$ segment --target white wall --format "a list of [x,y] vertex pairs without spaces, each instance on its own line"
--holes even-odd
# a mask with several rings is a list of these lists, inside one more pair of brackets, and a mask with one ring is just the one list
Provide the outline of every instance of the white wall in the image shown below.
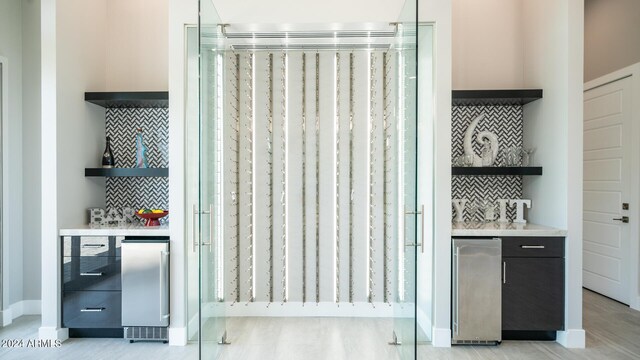
[[111,0],[106,3],[107,35],[106,42],[99,45],[106,50],[106,87],[100,91],[168,91],[168,23],[169,19],[168,10],[168,0]]
[[7,58],[8,78],[8,88],[3,90],[8,92],[8,118],[4,119],[3,130],[3,179],[5,191],[4,205],[5,209],[2,219],[5,233],[4,242],[6,251],[4,260],[6,284],[4,283],[6,294],[4,305],[6,309],[10,305],[23,300],[23,281],[22,261],[23,251],[22,228],[22,162],[22,44],[22,9],[20,0],[8,0],[0,2],[0,56]]
[[500,89],[523,88],[523,59],[524,53],[522,37],[523,33],[522,22],[525,15],[522,11],[522,0],[452,0],[453,28],[453,89]]
[[41,140],[42,172],[42,180],[42,325],[39,332],[40,338],[64,339],[68,334],[60,329],[60,274],[59,263],[60,251],[58,229],[78,226],[86,222],[86,208],[104,206],[104,179],[84,178],[84,168],[98,165],[104,145],[104,109],[84,101],[84,92],[105,88],[106,0],[41,0],[41,48],[42,106],[41,120],[43,136]]
[[585,0],[585,36],[585,52],[584,81],[586,82],[633,64],[640,62],[640,32],[638,26],[640,22],[640,1],[634,0]]
[[[40,34],[40,0],[22,0],[23,20],[22,28],[23,34],[23,100],[23,140],[22,147],[24,164],[39,164],[41,160],[41,146],[40,142],[41,132],[40,116],[41,110],[40,61],[41,47]],[[37,226],[23,226],[24,250],[24,262],[23,266],[24,276],[24,300],[39,300],[41,296],[41,283],[40,278],[41,266],[40,261],[41,229]],[[41,170],[39,166],[23,166],[23,218],[28,220],[30,224],[39,224],[41,219]]]
[[168,48],[169,70],[169,92],[170,96],[169,119],[169,161],[171,165],[171,170],[169,174],[169,191],[171,219],[170,227],[172,243],[172,253],[170,281],[172,289],[170,301],[171,306],[170,345],[186,345],[187,337],[187,288],[186,278],[187,240],[185,236],[185,212],[189,212],[185,199],[185,129],[185,108],[187,101],[185,71],[186,67],[185,56],[185,24],[197,24],[197,0],[169,0],[169,44]]
[[537,148],[536,160],[544,166],[544,175],[539,177],[524,177],[524,197],[532,199],[533,205],[527,216],[530,222],[567,229],[565,252],[566,287],[565,318],[565,331],[559,332],[558,341],[568,347],[584,347],[585,335],[582,329],[582,131],[583,17],[583,0],[558,1],[554,0],[527,0],[523,2],[525,55],[525,86],[535,88],[543,88],[544,98],[524,107],[524,146]]
[[41,178],[42,203],[41,216],[41,230],[42,242],[41,251],[42,267],[41,271],[42,287],[42,325],[39,330],[39,337],[46,339],[64,339],[68,337],[68,333],[60,330],[59,326],[61,318],[59,309],[61,305],[60,292],[60,268],[57,263],[60,255],[60,248],[57,235],[58,227],[57,206],[58,202],[57,173],[57,151],[50,151],[57,148],[56,132],[57,134],[56,111],[57,105],[56,72],[56,0],[41,0],[41,12],[40,33],[42,45],[41,50],[41,133],[49,135],[41,137],[41,173],[49,176]]
[[61,229],[86,224],[88,207],[103,207],[105,203],[105,191],[104,178],[84,178],[84,168],[98,166],[100,161],[105,142],[104,108],[84,102],[84,92],[99,89],[105,89],[106,49],[105,45],[107,38],[106,0],[57,0],[57,121],[58,131],[57,135],[58,217],[58,225]]

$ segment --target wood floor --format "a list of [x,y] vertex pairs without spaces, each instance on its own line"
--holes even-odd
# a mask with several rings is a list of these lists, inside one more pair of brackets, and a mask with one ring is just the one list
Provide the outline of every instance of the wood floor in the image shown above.
[[[228,328],[232,344],[227,346],[222,355],[223,360],[267,360],[272,359],[313,360],[317,359],[398,360],[394,347],[387,345],[389,324],[389,319],[285,318],[229,318]],[[640,312],[631,310],[626,306],[586,290],[584,294],[584,327],[587,333],[587,349],[567,349],[554,342],[525,342],[505,341],[499,346],[457,346],[450,348],[436,348],[426,345],[418,347],[418,359],[483,359],[512,359],[521,360],[572,359],[579,360],[640,359]],[[121,339],[70,339],[57,348],[0,348],[0,360],[17,359],[89,359],[93,360],[110,359],[126,360],[167,359],[198,359],[197,345],[193,344],[183,347],[169,346],[157,343],[129,343]],[[13,339],[36,339],[40,316],[23,316],[6,328],[0,329],[0,340]]]

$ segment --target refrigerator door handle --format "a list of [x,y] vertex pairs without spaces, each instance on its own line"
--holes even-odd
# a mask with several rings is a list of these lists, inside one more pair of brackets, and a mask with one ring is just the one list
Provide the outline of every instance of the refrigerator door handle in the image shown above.
[[159,274],[160,284],[159,288],[160,308],[159,306],[160,314],[160,323],[165,319],[169,318],[170,314],[168,313],[165,314],[164,311],[165,305],[163,300],[165,299],[165,287],[167,267],[165,260],[165,258],[169,256],[169,252],[162,250],[160,253]]
[[455,268],[454,266],[455,272],[454,276],[455,282],[454,288],[455,294],[454,299],[455,303],[454,312],[454,328],[455,334],[459,334],[459,277],[459,273],[460,251],[460,247],[456,245],[455,258]]

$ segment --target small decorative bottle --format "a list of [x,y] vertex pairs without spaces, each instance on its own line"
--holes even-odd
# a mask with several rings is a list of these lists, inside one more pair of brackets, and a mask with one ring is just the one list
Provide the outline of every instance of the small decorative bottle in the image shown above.
[[489,166],[493,165],[494,158],[493,157],[493,151],[491,142],[487,139],[485,139],[482,146],[481,154],[482,166]]
[[136,137],[136,168],[148,168],[148,163],[146,157],[146,152],[147,148],[144,144],[143,139],[142,129],[138,127]]
[[102,156],[102,167],[105,168],[113,168],[115,165],[115,161],[110,142],[110,138],[108,135],[106,138],[106,146],[104,152]]

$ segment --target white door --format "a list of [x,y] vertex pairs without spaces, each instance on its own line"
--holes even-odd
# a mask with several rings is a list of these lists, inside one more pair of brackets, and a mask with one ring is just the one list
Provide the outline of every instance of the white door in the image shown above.
[[[629,211],[623,209],[623,203],[628,203],[631,198],[630,190],[631,140],[631,122],[632,108],[631,99],[632,85],[631,78],[628,77],[584,92],[584,164],[583,263],[583,286],[587,288],[629,305],[630,269],[630,249],[629,224],[617,219],[628,216]],[[632,203],[628,206],[640,206]]]

